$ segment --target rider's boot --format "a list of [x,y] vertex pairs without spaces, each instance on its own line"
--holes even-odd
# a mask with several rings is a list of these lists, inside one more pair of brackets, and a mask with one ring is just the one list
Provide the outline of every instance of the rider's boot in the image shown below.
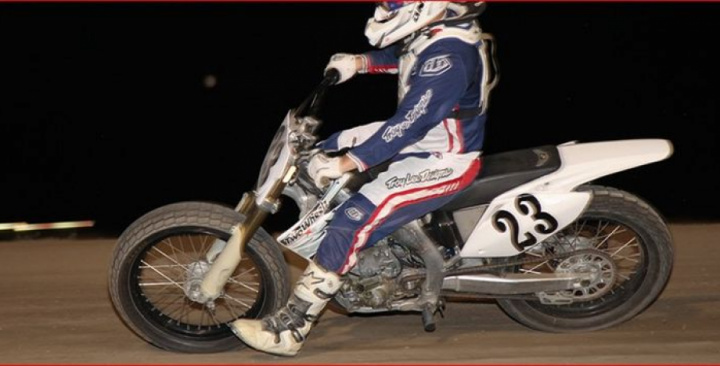
[[293,356],[300,350],[310,330],[327,303],[339,289],[342,283],[340,278],[336,273],[329,271],[311,261],[298,281],[291,297],[286,305],[275,313],[260,320],[239,319],[230,323],[230,327],[237,337],[252,348],[268,353],[285,356]]

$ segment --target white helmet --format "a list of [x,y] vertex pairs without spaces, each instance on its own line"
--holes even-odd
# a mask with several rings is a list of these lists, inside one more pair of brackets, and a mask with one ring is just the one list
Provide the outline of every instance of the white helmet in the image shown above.
[[365,33],[371,45],[379,48],[383,48],[421,29],[444,15],[448,6],[449,1],[388,1],[377,4],[373,18],[369,18],[366,24]]

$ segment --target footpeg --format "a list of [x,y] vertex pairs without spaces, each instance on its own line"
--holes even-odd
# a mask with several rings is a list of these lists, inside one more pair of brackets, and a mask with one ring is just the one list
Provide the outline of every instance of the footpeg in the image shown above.
[[422,314],[423,327],[426,332],[433,332],[436,328],[434,316],[435,311],[435,307],[430,304],[426,304],[423,309]]
[[444,303],[440,302],[437,307],[429,303],[425,304],[422,311],[422,318],[424,330],[427,332],[432,332],[436,330],[435,317],[438,313],[441,317],[445,317],[443,312],[444,308]]

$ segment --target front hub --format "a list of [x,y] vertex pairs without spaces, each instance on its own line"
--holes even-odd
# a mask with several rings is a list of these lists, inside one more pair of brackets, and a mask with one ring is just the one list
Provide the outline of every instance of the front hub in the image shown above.
[[210,264],[203,260],[200,260],[189,264],[186,271],[185,276],[184,292],[189,299],[196,302],[204,304],[207,302],[202,293],[201,288],[202,281],[205,275],[210,270]]

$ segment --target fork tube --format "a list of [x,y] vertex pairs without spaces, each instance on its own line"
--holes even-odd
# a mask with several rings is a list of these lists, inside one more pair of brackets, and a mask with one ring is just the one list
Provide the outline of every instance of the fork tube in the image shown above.
[[231,236],[224,248],[215,260],[203,280],[201,286],[201,290],[205,301],[213,300],[219,296],[225,284],[239,263],[246,244],[266,217],[268,212],[258,208],[254,201],[254,195],[246,193],[239,206],[239,210],[246,218],[243,222],[239,223],[231,228]]
[[271,207],[278,208],[278,198],[296,170],[292,166],[285,174],[283,179],[279,181],[273,186],[264,202],[268,203],[267,207],[258,206],[255,194],[250,192],[245,194],[235,210],[245,216],[245,220],[231,228],[231,236],[224,248],[217,257],[204,277],[200,287],[203,302],[212,301],[221,295],[224,286],[241,261],[245,246],[250,239],[261,225],[269,213],[274,212]]

